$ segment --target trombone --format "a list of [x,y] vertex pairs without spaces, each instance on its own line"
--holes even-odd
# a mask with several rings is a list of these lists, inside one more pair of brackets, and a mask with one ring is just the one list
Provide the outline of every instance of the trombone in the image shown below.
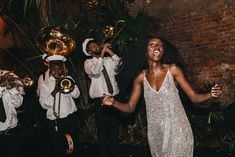
[[75,82],[72,80],[74,79],[72,79],[67,76],[68,72],[68,69],[66,68],[64,63],[63,62],[64,73],[63,77],[57,81],[57,85],[59,89],[59,90],[61,93],[66,94],[72,92],[75,86]]
[[[112,39],[108,42],[111,43],[114,41],[114,40],[120,33],[124,28],[125,26],[125,21],[123,20],[118,20],[117,23],[116,21],[114,26],[110,25],[105,26],[103,29],[103,31],[102,31],[105,37],[105,38],[102,43],[105,43],[108,39]],[[121,23],[122,25],[119,29],[118,31],[118,28]]]
[[[101,43],[100,46],[101,44],[101,48],[97,53],[98,56],[101,53],[102,49],[102,45],[105,43],[109,43],[111,44],[116,38],[124,28],[125,26],[125,21],[123,20],[118,20],[117,23],[116,21],[114,26],[110,25],[105,25],[107,26],[103,27],[102,32],[105,37]],[[121,27],[118,25],[122,24],[122,26]],[[118,29],[119,27],[119,31]]]

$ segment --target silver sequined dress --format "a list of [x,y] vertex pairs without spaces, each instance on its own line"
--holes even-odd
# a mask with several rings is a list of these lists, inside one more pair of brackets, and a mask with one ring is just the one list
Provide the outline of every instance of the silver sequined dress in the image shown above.
[[151,152],[152,157],[193,157],[193,143],[194,145],[192,130],[179,96],[178,91],[176,87],[172,76],[169,69],[164,80],[159,90],[159,91],[154,90],[150,85],[144,76],[144,95],[146,103],[146,109],[148,129],[148,140]]

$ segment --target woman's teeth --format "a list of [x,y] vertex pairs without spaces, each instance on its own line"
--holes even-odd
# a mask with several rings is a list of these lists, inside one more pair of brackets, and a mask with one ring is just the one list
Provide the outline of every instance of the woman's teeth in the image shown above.
[[156,56],[159,56],[160,55],[160,51],[155,51],[152,53]]

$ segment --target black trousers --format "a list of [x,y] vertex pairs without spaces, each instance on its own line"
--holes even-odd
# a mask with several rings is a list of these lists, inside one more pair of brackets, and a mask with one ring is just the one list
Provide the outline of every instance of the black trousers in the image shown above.
[[[74,113],[65,118],[54,120],[48,120],[47,123],[48,123],[47,127],[48,127],[46,139],[46,156],[49,157],[78,157],[78,132],[78,118],[76,114]],[[67,154],[66,148],[68,148],[67,140],[66,139],[65,134],[69,134],[72,138],[74,146],[74,149],[72,154]],[[57,126],[57,131],[56,129]]]
[[119,157],[119,149],[118,151],[119,143],[119,126],[118,111],[112,107],[106,106],[102,106],[101,99],[97,98],[98,99],[94,99],[95,105],[95,115],[98,132],[99,148],[99,157]]
[[21,144],[20,133],[19,135],[19,130],[16,126],[16,128],[11,129],[8,131],[1,131],[0,134],[0,156],[3,157],[20,157]]

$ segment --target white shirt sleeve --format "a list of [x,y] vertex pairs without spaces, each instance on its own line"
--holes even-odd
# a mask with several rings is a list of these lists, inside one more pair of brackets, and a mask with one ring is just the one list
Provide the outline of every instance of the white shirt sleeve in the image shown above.
[[[68,93],[69,94],[73,97],[71,98],[78,98],[80,96],[80,92],[79,89],[75,83],[75,86],[72,92]],[[74,79],[70,76],[67,77],[70,78],[73,80]],[[74,82],[75,82],[75,81],[74,80]]]
[[3,95],[4,90],[5,92],[5,87],[0,87],[0,99]]
[[94,59],[89,59],[85,61],[84,66],[85,72],[92,77],[99,77],[101,75],[103,68],[103,59],[101,58],[95,59],[97,58],[92,58]]
[[53,77],[51,77],[46,80],[39,83],[41,84],[38,84],[39,97],[39,101],[41,105],[44,109],[48,109],[52,107],[53,107],[53,103],[54,99],[52,95],[51,94],[52,90],[53,92],[55,81]]
[[121,57],[119,57],[115,54],[111,57],[113,61],[115,66],[117,66],[119,63],[121,59],[119,58]]
[[21,91],[19,91],[15,88],[13,88],[9,90],[10,95],[12,103],[15,108],[17,108],[21,106],[23,102],[23,97],[20,92]]

